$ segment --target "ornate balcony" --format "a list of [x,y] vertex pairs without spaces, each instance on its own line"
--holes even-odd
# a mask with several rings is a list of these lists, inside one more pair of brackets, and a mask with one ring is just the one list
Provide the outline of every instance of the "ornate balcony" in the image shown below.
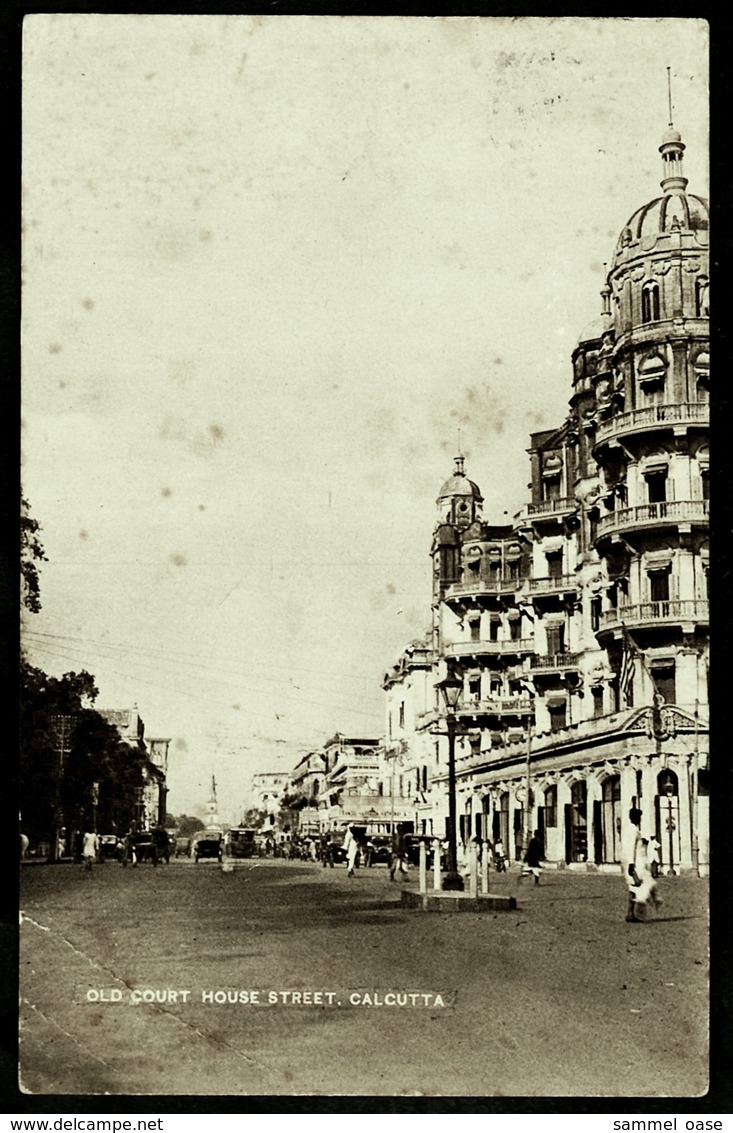
[[709,602],[702,600],[668,600],[621,606],[605,611],[600,616],[599,632],[615,629],[623,625],[628,627],[659,624],[709,624]]
[[535,520],[546,517],[559,517],[564,514],[575,511],[579,506],[579,501],[573,497],[562,497],[555,499],[549,499],[527,505],[525,514],[528,519]]
[[521,639],[505,641],[467,641],[455,643],[446,646],[445,655],[454,657],[465,656],[496,655],[530,653],[534,650],[534,643],[532,639]]
[[623,508],[604,515],[598,520],[595,536],[596,540],[617,531],[653,527],[662,524],[677,525],[687,523],[706,523],[709,518],[709,504],[707,500],[672,500],[663,502],[646,504]]
[[494,698],[471,700],[465,701],[458,706],[457,711],[458,715],[492,715],[496,716],[513,715],[531,715],[533,711],[533,703],[530,697],[507,697],[505,698]]
[[475,597],[505,593],[514,593],[524,584],[522,579],[501,579],[499,580],[482,580],[475,582],[466,582],[453,584],[447,587],[445,593],[445,600],[460,600],[469,597]]
[[540,655],[536,655],[531,658],[531,668],[533,672],[542,671],[548,671],[571,670],[578,669],[579,665],[579,654],[575,653],[558,652],[554,654]]
[[570,591],[576,591],[579,586],[577,578],[572,575],[563,575],[559,577],[532,578],[528,580],[528,588],[531,595],[553,594]]
[[620,414],[598,425],[596,433],[595,446],[602,444],[611,438],[627,434],[655,430],[669,426],[680,426],[709,423],[709,402],[689,402],[646,407]]

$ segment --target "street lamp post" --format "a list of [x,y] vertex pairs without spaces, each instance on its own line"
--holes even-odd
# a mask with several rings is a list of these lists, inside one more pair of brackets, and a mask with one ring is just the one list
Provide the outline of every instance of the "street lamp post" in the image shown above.
[[673,810],[674,782],[670,774],[668,772],[662,783],[662,788],[665,794],[667,801],[667,811],[666,828],[668,836],[668,875],[675,876],[676,874],[674,859],[674,845],[673,836],[676,829],[676,825]]
[[449,802],[448,843],[448,867],[442,882],[442,889],[460,891],[464,889],[463,880],[457,870],[456,813],[455,743],[456,725],[456,712],[463,686],[460,680],[450,674],[436,685],[442,694],[446,710],[446,721],[448,740],[448,780]]

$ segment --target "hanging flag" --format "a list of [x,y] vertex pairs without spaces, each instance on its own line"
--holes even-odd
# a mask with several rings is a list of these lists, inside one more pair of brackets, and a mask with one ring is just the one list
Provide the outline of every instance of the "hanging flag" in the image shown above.
[[625,627],[622,622],[623,642],[623,648],[619,678],[619,691],[622,698],[624,707],[628,708],[633,706],[633,683],[636,665],[635,659],[638,652],[632,641]]

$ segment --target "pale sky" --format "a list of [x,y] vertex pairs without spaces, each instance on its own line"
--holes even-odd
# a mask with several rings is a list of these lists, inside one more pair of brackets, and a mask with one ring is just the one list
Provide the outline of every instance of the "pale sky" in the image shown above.
[[583,327],[600,313],[599,294],[619,231],[634,210],[660,193],[660,139],[668,123],[667,66],[672,67],[674,123],[683,135],[689,191],[707,196],[707,24],[691,19],[98,15],[28,15],[24,22],[23,486],[49,557],[41,572],[43,611],[25,618],[24,642],[32,662],[54,675],[85,668],[97,677],[100,709],[138,706],[149,736],[171,736],[169,809],[176,813],[201,811],[215,773],[223,817],[237,821],[253,771],[286,768],[334,732],[378,738],[384,732],[381,675],[430,623],[430,545],[437,491],[452,470],[460,434],[468,475],[482,487],[488,521],[506,523],[527,499],[529,433],[564,421],[570,389],[570,355]]

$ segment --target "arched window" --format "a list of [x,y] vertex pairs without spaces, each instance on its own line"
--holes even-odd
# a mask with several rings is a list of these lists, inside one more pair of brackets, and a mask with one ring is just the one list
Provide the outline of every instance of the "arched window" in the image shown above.
[[649,282],[644,285],[642,291],[642,322],[646,323],[659,320],[659,288],[657,283],[653,282]]

